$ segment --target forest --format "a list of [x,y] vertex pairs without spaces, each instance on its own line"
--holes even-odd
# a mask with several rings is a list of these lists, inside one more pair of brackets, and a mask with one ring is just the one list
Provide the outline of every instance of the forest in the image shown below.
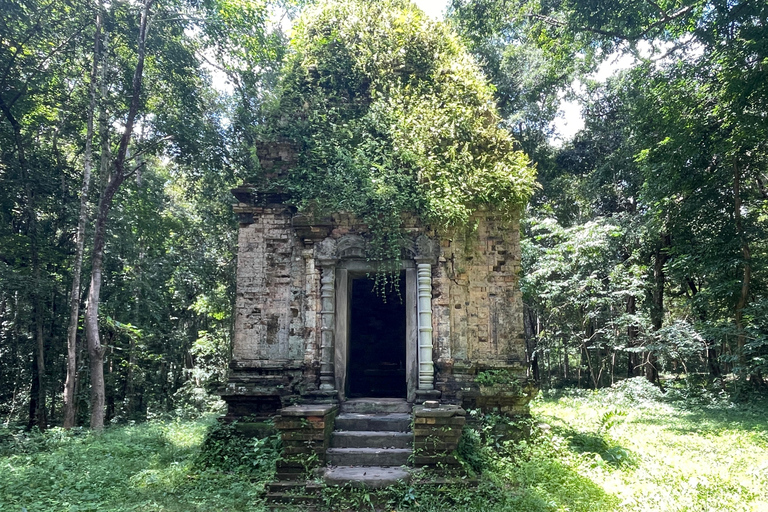
[[[497,475],[481,485],[481,499],[508,506],[503,489],[523,489],[511,502],[521,510],[660,510],[758,510],[767,505],[768,442],[765,412],[768,364],[768,4],[761,0],[449,0],[443,22],[480,65],[499,113],[497,137],[514,139],[514,149],[498,158],[525,158],[536,173],[536,184],[516,183],[500,191],[499,201],[524,204],[522,285],[529,372],[542,391],[532,419],[543,440],[512,449],[504,463],[475,460],[473,470]],[[230,357],[235,286],[237,221],[230,190],[258,173],[257,145],[281,119],[279,98],[293,87],[285,72],[302,41],[291,38],[291,26],[322,0],[0,0],[0,456],[26,454],[28,464],[63,464],[80,444],[104,457],[139,457],[130,447],[157,453],[151,464],[176,464],[173,475],[151,471],[111,475],[152,491],[135,504],[157,510],[211,510],[207,493],[219,492],[227,510],[243,510],[259,492],[242,490],[243,482],[261,480],[275,449],[269,439],[248,448],[259,455],[249,464],[229,453],[231,468],[245,466],[243,480],[229,473],[199,476],[212,468],[210,426],[221,405],[214,391],[226,378]],[[714,487],[691,482],[683,468],[675,479],[645,474],[654,485],[691,485],[711,501],[653,501],[592,484],[613,471],[635,471],[646,455],[627,441],[634,420],[633,403],[658,421],[755,451],[755,460],[717,454],[745,479],[708,475]],[[24,508],[23,488],[38,478],[31,474],[17,480],[0,478],[0,490],[18,510],[105,510],[103,500],[134,498],[95,495],[108,484],[91,483],[92,505],[76,508],[83,493]],[[481,506],[467,493],[413,495],[407,490],[391,503],[402,508],[448,497],[456,510]],[[564,100],[578,103],[584,126],[571,137],[558,137],[556,120]],[[452,188],[435,203],[435,219],[462,216],[452,205],[473,200],[470,192]],[[196,501],[176,507],[157,481]],[[621,57],[633,63],[603,79],[597,72]],[[371,218],[392,230],[393,218],[376,211]],[[413,9],[410,0],[385,0],[392,8]],[[340,139],[328,138],[321,149],[333,154]],[[612,472],[616,488],[632,480]],[[11,459],[3,459],[6,467],[22,473]],[[537,472],[563,477],[555,483]],[[414,130],[414,145],[426,136]],[[355,204],[350,192],[340,203]],[[398,207],[410,207],[405,194]]]

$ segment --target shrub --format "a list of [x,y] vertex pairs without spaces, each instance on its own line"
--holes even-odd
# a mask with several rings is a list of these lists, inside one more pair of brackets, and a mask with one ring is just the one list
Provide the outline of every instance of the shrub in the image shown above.
[[264,479],[271,479],[275,469],[275,464],[281,452],[281,442],[278,434],[271,435],[263,438],[248,438],[237,433],[235,429],[235,423],[216,422],[209,428],[201,445],[200,451],[194,461],[194,467],[201,469],[211,469],[220,471],[245,473],[254,475]]

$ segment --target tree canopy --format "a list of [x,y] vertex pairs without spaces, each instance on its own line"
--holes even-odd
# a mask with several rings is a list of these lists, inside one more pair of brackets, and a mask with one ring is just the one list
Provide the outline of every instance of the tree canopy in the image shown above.
[[[524,277],[531,321],[539,327],[531,345],[544,344],[531,352],[549,359],[554,353],[561,378],[573,379],[572,369],[585,370],[596,386],[604,368],[616,369],[616,354],[622,354],[628,375],[644,367],[649,378],[657,378],[656,369],[686,366],[716,375],[733,370],[741,381],[760,385],[765,371],[766,335],[758,312],[765,309],[766,108],[767,8],[765,2],[708,0],[654,2],[570,0],[563,2],[453,0],[452,19],[473,42],[473,48],[492,75],[508,76],[504,68],[511,54],[529,53],[540,57],[539,70],[560,70],[559,80],[532,85],[542,106],[566,89],[576,75],[586,84],[582,101],[585,128],[561,148],[551,146],[541,134],[546,128],[529,122],[526,150],[538,164],[542,191],[533,198],[529,216],[528,262]],[[601,84],[587,74],[614,51],[633,53],[636,66]],[[585,263],[575,256],[596,234],[602,248]],[[591,287],[568,285],[571,276],[582,274]],[[509,119],[532,117],[517,106],[506,113]],[[558,270],[565,260],[576,266],[565,272]],[[702,358],[696,361],[690,347],[698,347]],[[613,233],[607,237],[601,226],[608,226]]]

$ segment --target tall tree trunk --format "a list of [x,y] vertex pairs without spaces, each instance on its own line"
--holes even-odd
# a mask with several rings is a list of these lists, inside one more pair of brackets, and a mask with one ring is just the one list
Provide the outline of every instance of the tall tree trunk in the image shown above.
[[93,157],[92,142],[94,131],[94,119],[96,107],[96,85],[98,68],[101,52],[102,7],[100,3],[96,7],[96,23],[94,41],[94,52],[90,75],[89,92],[89,105],[87,115],[87,128],[83,160],[83,179],[80,196],[80,207],[76,237],[76,253],[73,268],[73,278],[70,293],[70,320],[67,339],[67,356],[66,377],[63,395],[63,427],[68,429],[75,426],[75,387],[77,368],[76,360],[77,356],[77,331],[80,307],[80,287],[84,247],[85,232],[87,219],[88,195],[93,165]]
[[[748,303],[751,283],[751,251],[742,221],[742,206],[740,189],[741,181],[741,172],[738,163],[734,161],[734,178],[733,182],[734,202],[734,216],[737,235],[740,241],[743,264],[743,268],[741,288],[734,315],[734,320],[737,330],[737,356],[739,364],[742,368],[746,369],[747,362],[745,353],[746,337],[743,318],[744,310]],[[762,377],[758,374],[750,374],[750,380],[755,384],[762,384]]]
[[39,368],[37,362],[37,353],[35,352],[32,359],[32,375],[29,398],[27,429],[32,429],[37,423],[37,416],[39,393],[39,385],[40,381],[38,375]]
[[36,344],[37,350],[36,359],[38,386],[37,407],[35,413],[35,423],[41,431],[47,428],[47,414],[46,407],[47,391],[45,379],[46,375],[45,358],[45,344],[43,326],[43,320],[42,303],[39,290],[40,284],[40,265],[38,259],[35,270],[36,278],[35,304]]
[[[654,255],[654,283],[652,293],[651,320],[653,332],[657,332],[662,328],[664,315],[664,294],[666,279],[664,267],[669,257],[667,251],[671,244],[670,234],[666,233],[662,233]],[[656,384],[660,383],[659,379],[657,359],[653,352],[647,352],[644,359],[645,375],[646,379],[651,382]]]
[[35,377],[37,381],[32,386],[33,390],[31,398],[34,402],[34,408],[30,403],[30,426],[36,425],[43,430],[47,424],[45,405],[46,400],[45,383],[45,350],[42,324],[43,318],[42,309],[40,269],[36,212],[35,211],[35,194],[32,188],[26,156],[26,149],[21,125],[12,112],[12,104],[7,103],[0,93],[0,109],[11,126],[16,150],[21,179],[24,183],[26,228],[30,243],[30,260],[32,268],[33,283],[31,293],[35,331],[36,348],[35,353]]
[[[584,331],[586,338],[584,342],[584,352],[587,357],[587,365],[589,369],[589,377],[592,381],[592,388],[597,389],[600,377],[595,369],[595,366],[592,362],[592,354],[589,353],[589,349],[587,345],[595,336],[595,325],[592,321],[592,319],[587,319],[587,325]],[[597,362],[600,363],[600,347],[597,348]]]
[[[630,378],[637,376],[637,370],[635,370],[641,366],[638,363],[638,353],[630,350],[627,357],[627,377]],[[635,348],[638,331],[638,326],[633,322],[627,326],[628,348]],[[636,314],[636,299],[634,295],[627,296],[626,313],[633,316]]]
[[86,339],[87,339],[91,373],[91,428],[95,430],[104,429],[104,414],[105,390],[103,360],[104,356],[104,348],[101,343],[99,330],[98,313],[102,276],[105,239],[108,214],[115,194],[126,177],[125,167],[127,152],[139,106],[142,83],[149,13],[153,0],[145,0],[142,11],[138,39],[137,62],[133,77],[131,102],[124,129],[112,169],[113,173],[100,199],[95,229],[92,256],[91,278],[85,316]]
[[537,383],[540,383],[540,375],[539,362],[537,350],[538,332],[538,318],[533,308],[524,304],[524,328],[528,360],[533,378]]

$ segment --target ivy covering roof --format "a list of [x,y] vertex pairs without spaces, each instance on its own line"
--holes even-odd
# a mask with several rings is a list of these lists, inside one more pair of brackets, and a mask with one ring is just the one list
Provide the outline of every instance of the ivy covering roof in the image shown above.
[[306,11],[294,28],[291,53],[284,67],[279,95],[267,124],[269,137],[292,140],[299,148],[299,164],[276,185],[291,194],[301,208],[351,212],[367,223],[379,246],[375,251],[381,259],[396,257],[394,243],[402,212],[412,212],[439,228],[466,224],[474,210],[485,205],[511,212],[525,205],[535,188],[535,171],[508,132],[500,126],[492,88],[456,34],[445,23],[433,21],[408,0],[347,0],[322,2]]

